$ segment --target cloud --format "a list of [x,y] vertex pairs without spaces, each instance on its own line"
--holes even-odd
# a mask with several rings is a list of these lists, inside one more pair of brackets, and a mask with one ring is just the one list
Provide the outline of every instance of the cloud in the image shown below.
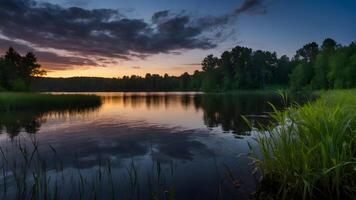
[[264,4],[265,2],[265,0],[244,0],[239,7],[235,10],[235,14],[247,13],[252,15],[261,14],[266,14],[267,12],[266,5]]
[[40,51],[33,48],[25,45],[23,44],[16,43],[12,41],[0,38],[0,54],[5,54],[5,52],[10,46],[16,49],[19,53],[24,54],[28,52],[33,52],[37,56],[38,60],[42,65],[44,68],[52,70],[61,70],[70,68],[74,66],[92,66],[97,65],[97,62],[95,62],[91,59],[83,57],[69,56],[62,56],[58,54],[46,51]]
[[68,0],[64,3],[70,6],[87,6],[90,0]]
[[[167,10],[157,12],[152,15],[151,22],[147,22],[142,19],[132,19],[125,16],[116,9],[87,9],[76,7],[67,8],[49,3],[42,3],[32,0],[0,0],[0,35],[4,36],[11,41],[25,41],[21,44],[35,51],[46,49],[51,49],[63,51],[70,55],[63,56],[61,52],[53,52],[43,57],[63,64],[65,57],[73,57],[67,61],[74,65],[95,65],[102,66],[114,59],[121,60],[129,60],[135,58],[141,59],[154,54],[164,53],[173,54],[184,50],[197,49],[210,49],[215,48],[221,39],[227,36],[226,25],[230,24],[236,17],[237,13],[248,12],[261,12],[262,1],[252,0],[247,0],[233,13],[220,16],[210,16],[194,17],[183,12],[178,14],[172,13]],[[106,59],[110,61],[102,61]]]
[[159,11],[153,14],[152,18],[152,22],[154,23],[158,23],[160,20],[160,19],[168,17],[169,11],[167,10],[163,10],[165,11]]
[[[114,57],[130,56],[131,52],[142,54],[170,53],[170,51],[184,49],[205,49],[212,48],[216,46],[213,42],[203,37],[201,27],[192,25],[190,16],[172,16],[161,22],[157,23],[156,29],[148,23],[140,19],[130,19],[122,16],[117,10],[109,9],[100,9],[88,10],[76,7],[65,8],[49,3],[40,3],[30,0],[1,0],[0,7],[0,29],[5,36],[28,41],[40,47],[48,47],[81,53],[87,55],[94,55]],[[152,15],[156,17],[163,14],[159,12]]]

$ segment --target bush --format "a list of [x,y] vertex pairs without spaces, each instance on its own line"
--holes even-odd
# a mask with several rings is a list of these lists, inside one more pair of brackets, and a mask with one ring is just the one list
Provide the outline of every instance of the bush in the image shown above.
[[23,80],[17,79],[16,79],[13,84],[13,91],[20,92],[28,91],[28,88]]
[[0,92],[2,92],[6,91],[5,88],[3,88],[0,84]]

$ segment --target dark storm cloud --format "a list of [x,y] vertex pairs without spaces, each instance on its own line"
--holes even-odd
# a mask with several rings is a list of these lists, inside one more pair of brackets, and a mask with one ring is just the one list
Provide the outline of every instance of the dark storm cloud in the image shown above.
[[165,11],[160,11],[153,14],[152,18],[152,22],[154,23],[158,23],[160,19],[165,18],[168,16],[169,12],[168,10],[163,10]]
[[39,51],[31,47],[21,44],[16,43],[12,41],[1,39],[0,40],[0,55],[5,54],[5,51],[10,47],[11,47],[15,48],[18,52],[22,54],[26,54],[28,52],[34,52],[37,57],[40,63],[46,68],[53,70],[67,69],[71,66],[96,65],[98,64],[92,60],[87,58],[71,56],[61,56],[57,54],[45,51]]
[[[230,23],[240,12],[251,12],[259,11],[262,5],[261,1],[251,0],[247,0],[233,13],[220,16],[213,16],[193,17],[183,12],[179,14],[174,14],[167,10],[157,12],[153,14],[150,23],[140,19],[130,19],[121,14],[118,10],[110,9],[96,9],[90,10],[77,7],[66,8],[50,3],[40,3],[33,0],[0,0],[0,34],[6,37],[10,40],[19,40],[27,42],[25,45],[35,50],[38,49],[48,48],[60,50],[64,50],[79,58],[70,60],[73,64],[94,65],[101,65],[108,62],[103,62],[97,64],[102,58],[128,60],[135,57],[141,59],[153,54],[164,53],[169,53],[173,54],[185,49],[210,49],[216,47],[219,39],[224,38],[224,26]],[[60,55],[55,60],[52,54],[47,56],[48,60],[52,56],[53,61],[63,62]],[[82,59],[86,57],[91,59]]]
[[40,63],[46,68],[52,70],[57,70],[68,69],[68,67],[73,66],[96,66],[97,64],[95,61],[87,58],[84,58],[72,56],[68,56],[66,57],[57,55],[57,54],[46,52],[41,52],[31,51],[33,52],[37,55]]
[[79,6],[77,7],[81,6],[85,6],[88,5],[89,0],[68,0],[64,3],[71,6]]
[[[188,49],[208,49],[216,46],[213,42],[203,37],[201,27],[192,25],[190,16],[173,16],[161,22],[157,23],[157,28],[140,19],[130,19],[123,16],[116,10],[108,9],[100,9],[88,10],[76,7],[66,8],[47,3],[40,3],[30,0],[0,0],[0,27],[2,34],[8,37],[28,41],[39,47],[49,47],[57,49],[61,49],[73,52],[79,52],[85,55],[125,58],[133,53],[146,54],[167,53],[173,50]],[[162,16],[162,12],[153,14],[156,17]]]
[[265,4],[265,0],[244,0],[239,7],[235,11],[236,14],[244,13],[253,14],[264,14],[267,12]]

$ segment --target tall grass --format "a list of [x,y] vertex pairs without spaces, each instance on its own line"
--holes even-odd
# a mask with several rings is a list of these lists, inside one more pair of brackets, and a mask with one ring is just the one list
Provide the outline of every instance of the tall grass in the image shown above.
[[47,94],[35,93],[22,93],[4,92],[0,92],[0,110],[21,110],[26,109],[47,110],[45,111],[51,110],[74,109],[79,109],[82,107],[97,106],[101,104],[101,100],[100,97],[92,95],[58,95]]
[[279,111],[275,110],[271,116],[278,124],[278,127],[273,126],[265,127],[265,133],[258,136],[257,140],[261,155],[254,157],[256,166],[262,174],[262,179],[257,196],[262,199],[355,199],[356,191],[356,90],[320,92],[320,99],[314,102],[308,103],[302,106],[296,105],[284,111]]
[[[88,169],[79,167],[80,158],[75,157],[73,162],[78,164],[78,166],[69,167],[62,161],[61,156],[53,146],[46,147],[39,144],[35,137],[31,137],[31,141],[29,144],[19,140],[7,147],[0,147],[0,199],[79,199],[149,199],[166,200],[175,199],[175,192],[174,187],[170,187],[164,180],[175,176],[175,169],[173,165],[163,168],[158,160],[152,163],[152,171],[140,171],[139,166],[133,161],[127,166],[123,166],[127,171],[118,172],[115,165],[111,159],[105,160],[100,160],[95,167]],[[45,158],[47,153],[52,154],[54,159],[50,161]],[[45,148],[43,152],[39,150]],[[147,177],[141,177],[147,174]]]

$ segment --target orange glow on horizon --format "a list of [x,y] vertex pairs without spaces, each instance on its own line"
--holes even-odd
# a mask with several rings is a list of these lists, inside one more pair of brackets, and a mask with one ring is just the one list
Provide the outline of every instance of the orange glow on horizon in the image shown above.
[[104,63],[98,63],[104,66],[67,66],[62,64],[46,62],[42,62],[44,69],[48,69],[47,76],[48,77],[97,77],[114,78],[134,75],[145,76],[147,73],[163,75],[166,73],[170,75],[178,76],[186,72],[193,74],[195,70],[201,70],[200,62],[208,52],[195,50],[190,50],[178,55],[170,54],[161,54],[153,55],[147,58],[143,59],[121,60],[117,60],[117,64],[107,65]]
[[46,75],[46,77],[51,77],[56,78],[63,77],[61,78],[76,77],[95,77],[116,78],[126,76],[136,75],[141,76],[145,76],[147,73],[163,75],[166,73],[171,76],[178,76],[186,72],[190,74],[194,73],[195,70],[200,70],[200,67],[190,66],[188,67],[184,67],[162,68],[138,68],[140,69],[129,68],[121,67],[123,68],[113,67],[90,67],[74,69],[60,70],[49,70]]

